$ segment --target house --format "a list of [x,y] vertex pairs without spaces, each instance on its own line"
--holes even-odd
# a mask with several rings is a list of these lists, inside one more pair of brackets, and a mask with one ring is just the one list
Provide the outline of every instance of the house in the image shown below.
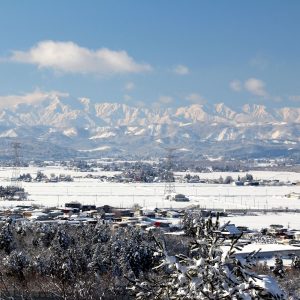
[[143,216],[145,216],[149,218],[155,218],[155,211],[149,210],[144,210],[143,212]]
[[233,224],[229,224],[225,226],[221,232],[221,235],[227,238],[234,238],[239,236],[243,233]]
[[242,181],[236,180],[238,181],[234,181],[232,184],[232,185],[237,186],[244,186],[244,182]]
[[180,214],[176,211],[168,211],[167,213],[167,217],[172,218],[179,218],[180,216]]
[[170,223],[159,220],[159,221],[154,222],[154,227],[157,227],[165,229],[168,228],[169,230],[170,226]]
[[294,239],[298,241],[300,241],[300,231],[296,231],[295,233],[294,231]]
[[125,209],[113,208],[112,211],[112,213],[114,213],[116,217],[133,217],[134,213],[129,209]]
[[237,228],[240,232],[247,233],[253,232],[246,226],[237,226]]
[[65,218],[69,218],[72,214],[79,213],[79,209],[77,208],[65,207],[67,208],[63,208],[62,211]]
[[115,215],[114,213],[105,213],[104,216],[104,220],[114,220],[112,219],[116,216]]
[[82,205],[78,202],[74,202],[76,201],[73,202],[65,203],[65,207],[68,208],[74,208],[80,210]]
[[187,197],[183,194],[179,194],[174,193],[166,195],[166,200],[174,201],[179,202],[186,202],[190,201],[188,197]]
[[82,205],[81,209],[83,213],[85,211],[89,211],[96,210],[96,206],[94,205]]

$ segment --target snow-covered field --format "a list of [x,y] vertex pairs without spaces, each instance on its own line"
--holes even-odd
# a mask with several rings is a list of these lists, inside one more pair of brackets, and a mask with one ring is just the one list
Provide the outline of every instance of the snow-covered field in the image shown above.
[[[164,184],[133,184],[105,183],[90,179],[84,179],[72,182],[46,183],[23,183],[23,187],[30,194],[29,199],[46,206],[61,205],[68,201],[72,201],[76,200],[86,204],[91,204],[102,205],[107,204],[119,207],[129,207],[136,203],[144,207],[150,208],[159,207],[185,207],[191,205],[198,205],[203,208],[208,208],[215,209],[220,208],[224,209],[237,208],[249,209],[252,208],[267,209],[276,208],[296,208],[300,209],[300,200],[295,198],[287,198],[285,195],[292,192],[300,193],[300,186],[278,187],[240,187],[225,185],[191,184],[180,184],[176,185],[176,192],[184,194],[189,197],[191,201],[187,203],[170,201],[164,200],[163,194],[164,190]],[[2,201],[0,204],[11,204],[11,202],[5,203]],[[3,185],[10,182],[2,182]]]
[[[278,179],[278,180],[287,182],[288,181],[300,181],[300,173],[294,172],[287,172],[265,171],[249,171],[247,173],[252,174],[254,179],[257,180],[263,179],[268,180]],[[243,177],[246,173],[244,172],[218,172],[202,173],[198,173],[190,172],[191,175],[199,175],[200,178],[205,179],[217,179],[221,177],[225,178],[226,176],[230,176],[234,179],[238,179],[238,176]],[[183,174],[183,173],[178,172],[174,174],[181,175]]]
[[287,228],[292,229],[300,230],[300,213],[268,213],[266,214],[258,214],[251,216],[250,215],[244,216],[230,216],[221,218],[221,223],[226,223],[229,221],[237,226],[246,226],[252,229],[260,230],[262,228],[266,228],[273,224],[278,224],[282,225]]
[[[26,191],[30,194],[29,199],[35,203],[50,206],[56,205],[63,206],[65,202],[72,201],[79,201],[85,204],[95,204],[99,206],[106,204],[112,205],[118,207],[130,207],[136,203],[144,207],[150,208],[159,207],[184,207],[192,205],[198,205],[203,208],[218,209],[242,208],[245,209],[255,208],[262,209],[281,208],[300,209],[300,199],[292,198],[287,198],[286,195],[293,192],[300,193],[300,186],[260,186],[256,187],[248,186],[241,186],[206,184],[198,184],[176,183],[176,192],[184,194],[189,197],[191,201],[187,203],[165,200],[163,196],[164,192],[164,183],[153,183],[149,184],[141,183],[130,183],[126,184],[120,183],[101,182],[95,179],[81,178],[75,178],[74,182],[44,183],[37,183],[33,182],[29,183],[23,182],[22,184]],[[29,173],[34,177],[38,169],[49,176],[51,173],[60,174],[69,174],[73,176],[85,176],[87,173],[66,170],[60,167],[53,167],[39,168],[29,167],[21,170],[21,173]],[[278,172],[251,172],[256,179],[274,179],[300,181],[300,174],[289,172],[282,173]],[[10,184],[10,179],[12,172],[12,168],[2,168],[0,171],[0,184],[5,185]],[[217,178],[221,176],[225,177],[230,175],[237,179],[238,173],[200,173],[200,178]],[[11,206],[21,202],[1,201],[0,206]],[[117,172],[103,172],[99,171],[92,174],[111,176]],[[241,177],[246,173],[240,173]]]
[[[60,174],[69,174],[75,177],[74,182],[45,183],[21,183],[29,195],[29,201],[8,201],[0,200],[0,207],[9,207],[22,204],[41,204],[45,206],[61,206],[70,201],[78,201],[84,204],[95,204],[99,206],[107,204],[117,207],[130,207],[136,203],[146,208],[185,207],[192,205],[198,205],[203,208],[218,209],[241,208],[245,209],[252,208],[281,208],[300,209],[300,199],[286,197],[285,195],[293,192],[300,193],[300,186],[270,186],[266,187],[260,186],[256,187],[244,186],[176,183],[176,192],[186,194],[192,201],[185,203],[164,200],[164,184],[160,183],[145,184],[141,183],[133,183],[129,184],[102,182],[94,179],[75,178],[79,176],[83,177],[89,173],[66,170],[60,167],[47,167],[43,168],[29,167],[21,170],[21,174],[29,173],[34,177],[39,169],[49,177],[51,173]],[[235,216],[221,219],[225,222],[229,220],[236,225],[243,225],[255,229],[267,227],[271,224],[281,224],[287,227],[300,229],[300,215],[292,213],[279,213],[254,216]],[[289,172],[255,172],[249,172],[257,179],[278,179],[282,181],[300,181],[300,174]],[[245,175],[245,173],[219,173],[199,173],[200,178],[216,178],[230,176],[234,178]],[[12,168],[0,168],[0,185],[9,185],[12,172]],[[92,174],[113,176],[117,172],[104,172],[100,171]]]

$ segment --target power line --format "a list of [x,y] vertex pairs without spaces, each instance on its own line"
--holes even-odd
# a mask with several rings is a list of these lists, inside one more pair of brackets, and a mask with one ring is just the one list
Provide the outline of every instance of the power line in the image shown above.
[[167,151],[166,166],[165,186],[164,191],[164,195],[166,196],[174,193],[175,194],[176,193],[175,186],[175,182],[173,170],[173,165],[174,151],[178,148],[172,147],[168,147],[164,149]]
[[22,184],[20,180],[19,181],[20,173],[21,162],[20,155],[21,143],[19,142],[14,142],[12,144],[14,155],[14,161],[12,173],[11,182],[11,186],[14,186],[20,188],[22,187]]

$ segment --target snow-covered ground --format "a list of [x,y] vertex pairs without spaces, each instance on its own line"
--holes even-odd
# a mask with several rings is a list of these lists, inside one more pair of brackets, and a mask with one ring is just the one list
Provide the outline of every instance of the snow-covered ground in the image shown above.
[[[221,177],[226,178],[226,176],[230,176],[234,179],[238,179],[238,176],[242,177],[246,175],[246,173],[248,173],[252,175],[255,180],[270,180],[277,179],[281,181],[285,181],[285,182],[289,181],[293,182],[300,181],[300,173],[294,172],[287,172],[265,171],[250,171],[248,172],[217,172],[201,173],[189,172],[190,175],[198,175],[202,179],[217,179]],[[176,172],[175,175],[181,175],[186,173]]]
[[[125,184],[119,183],[101,182],[95,179],[79,178],[75,178],[74,182],[42,183],[37,183],[33,182],[29,183],[23,182],[22,184],[26,191],[30,194],[29,201],[0,201],[0,207],[8,207],[23,204],[41,204],[45,206],[64,206],[65,203],[71,201],[78,201],[84,204],[94,204],[98,206],[107,204],[117,207],[130,207],[136,203],[143,207],[150,209],[157,207],[163,208],[166,207],[186,207],[192,205],[198,205],[203,208],[215,209],[219,208],[223,209],[238,208],[248,209],[253,208],[265,209],[280,208],[300,209],[300,199],[286,197],[286,195],[293,192],[300,193],[300,186],[260,186],[256,187],[248,186],[217,185],[209,184],[198,184],[176,183],[176,192],[184,194],[190,198],[191,202],[175,202],[164,199],[164,183],[153,183],[149,184],[141,183],[133,183]],[[287,227],[294,227],[300,229],[300,219],[297,214],[278,214],[269,218],[269,215],[240,217],[231,217],[230,220],[237,225],[245,225],[254,228],[266,227],[273,223],[280,223]],[[250,172],[256,179],[279,179],[285,181],[289,180],[294,181],[300,181],[300,174],[289,172]],[[49,176],[51,173],[60,174],[69,174],[73,176],[84,176],[88,173],[78,172],[71,170],[66,170],[60,167],[47,167],[43,168],[29,167],[21,170],[21,173],[29,173],[34,177],[38,169]],[[12,168],[0,168],[0,185],[9,185],[12,172]],[[214,178],[225,177],[230,175],[237,179],[238,173],[229,173],[200,173],[200,178]],[[103,172],[99,171],[92,174],[111,176],[117,172]],[[239,175],[244,176],[245,172]]]
[[[190,198],[191,202],[177,202],[166,200],[163,198],[164,188],[164,184],[128,184],[100,182],[92,179],[83,179],[72,182],[46,183],[22,183],[23,187],[30,194],[29,199],[33,200],[46,206],[61,205],[65,202],[76,200],[86,204],[91,204],[102,205],[107,204],[119,207],[129,207],[136,203],[144,207],[150,208],[159,207],[185,207],[191,205],[198,205],[203,208],[218,209],[242,208],[245,209],[256,208],[263,209],[280,208],[300,209],[300,200],[296,198],[287,198],[286,195],[292,192],[300,193],[300,186],[268,187],[249,187],[251,186],[240,187],[225,185],[191,184],[176,184],[176,192],[184,194]],[[8,180],[0,184],[9,184]],[[0,204],[4,204],[3,200]]]
[[268,213],[266,214],[257,214],[254,216],[247,215],[245,216],[230,216],[221,218],[221,223],[226,223],[229,221],[237,226],[246,226],[250,228],[250,229],[254,229],[258,230],[262,228],[266,228],[273,224],[278,224],[282,225],[287,228],[292,229],[300,230],[300,213]]
[[[191,202],[175,202],[164,199],[164,183],[152,183],[148,184],[142,183],[119,183],[101,182],[95,179],[81,178],[75,178],[74,182],[44,183],[37,183],[33,182],[29,183],[23,182],[22,184],[26,191],[30,194],[29,199],[38,204],[49,206],[57,205],[62,206],[66,202],[75,200],[87,204],[91,204],[102,205],[107,204],[119,207],[130,207],[136,203],[144,207],[150,208],[159,207],[184,207],[192,205],[198,205],[203,208],[217,209],[244,208],[242,209],[257,208],[262,209],[281,208],[300,209],[300,199],[292,198],[287,198],[286,195],[293,192],[300,193],[300,186],[236,186],[228,185],[176,183],[176,192],[184,194],[190,198]],[[40,168],[30,167],[21,169],[21,173],[29,173],[34,177],[38,169],[49,176],[51,173],[60,174],[69,174],[73,176],[85,176],[87,173],[64,169],[60,167],[50,167]],[[300,181],[300,174],[289,172],[251,172],[255,178],[259,179],[266,178],[275,178],[273,179]],[[12,168],[0,168],[0,184],[5,185],[10,184],[10,179],[12,172]],[[223,177],[230,175],[236,178],[239,173],[200,173],[201,178],[218,178],[221,174]],[[104,172],[100,171],[92,174],[111,176],[117,172]],[[0,206],[15,205],[12,201],[1,201]],[[244,172],[239,175],[245,175]]]

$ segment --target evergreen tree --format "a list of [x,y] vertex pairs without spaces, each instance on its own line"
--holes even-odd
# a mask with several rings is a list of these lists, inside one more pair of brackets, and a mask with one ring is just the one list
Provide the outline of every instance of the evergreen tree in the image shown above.
[[243,246],[239,241],[239,237],[233,240],[227,250],[224,249],[224,239],[220,234],[224,228],[219,225],[218,217],[214,223],[211,217],[206,220],[199,218],[192,218],[188,223],[187,227],[193,239],[189,246],[188,255],[179,254],[177,255],[169,255],[164,243],[157,240],[157,249],[156,256],[160,256],[160,262],[154,269],[156,272],[155,276],[142,281],[136,280],[128,280],[132,283],[130,288],[134,296],[138,299],[225,299],[229,300],[234,299],[238,300],[261,299],[285,299],[283,294],[279,289],[275,294],[263,287],[262,283],[263,279],[257,275],[252,271],[253,262],[256,252],[250,253],[245,259],[238,259],[235,255],[235,250],[240,250]]
[[292,267],[295,269],[300,269],[300,257],[299,256],[295,256],[293,259],[292,263]]
[[277,256],[275,259],[275,266],[273,271],[274,275],[279,277],[282,278],[284,277],[284,270],[283,261],[281,257]]

